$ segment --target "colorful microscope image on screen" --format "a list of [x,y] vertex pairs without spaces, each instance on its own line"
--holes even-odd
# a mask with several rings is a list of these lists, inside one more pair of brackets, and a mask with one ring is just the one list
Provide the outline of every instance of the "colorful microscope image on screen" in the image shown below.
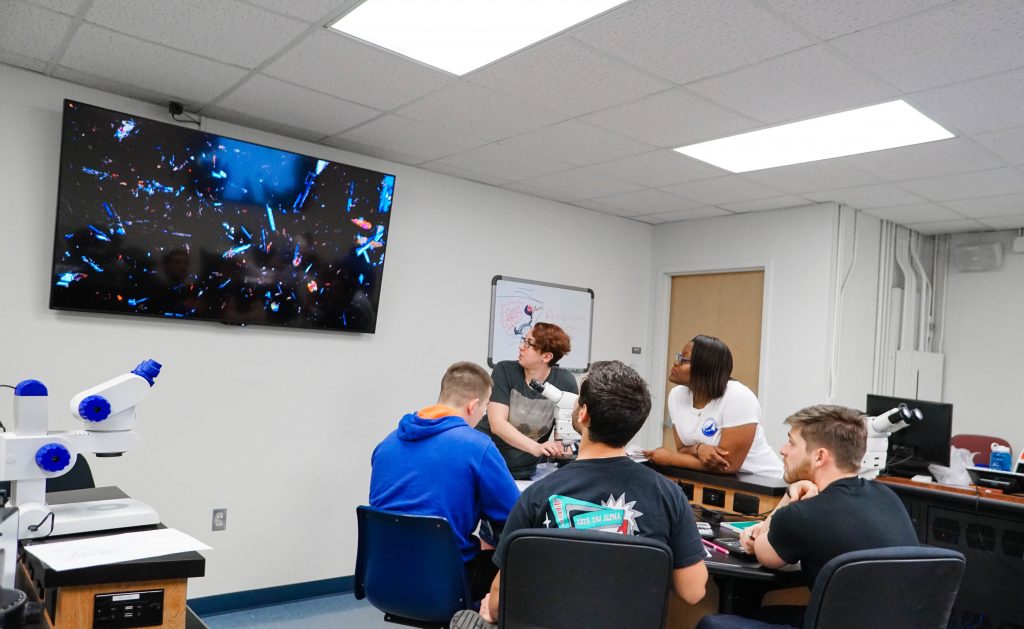
[[395,180],[393,176],[65,100],[63,135],[50,308],[212,320],[240,324],[261,324],[367,332],[375,329]]

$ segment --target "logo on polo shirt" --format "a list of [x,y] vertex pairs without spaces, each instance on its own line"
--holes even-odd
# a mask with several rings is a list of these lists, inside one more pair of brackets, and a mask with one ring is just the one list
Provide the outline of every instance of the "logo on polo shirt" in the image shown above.
[[701,430],[702,434],[707,437],[712,437],[718,432],[719,428],[717,424],[713,418],[708,418],[702,423]]

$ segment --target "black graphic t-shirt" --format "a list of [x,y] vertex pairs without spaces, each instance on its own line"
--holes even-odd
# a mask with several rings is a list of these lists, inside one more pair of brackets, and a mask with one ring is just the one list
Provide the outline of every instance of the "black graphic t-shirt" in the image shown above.
[[501,546],[512,531],[524,528],[570,528],[602,530],[612,533],[646,536],[666,543],[673,552],[673,568],[683,568],[703,560],[706,555],[697,530],[693,513],[685,496],[680,488],[653,470],[626,457],[577,460],[536,482],[526,489],[510,513],[494,561],[500,567]]
[[[536,442],[546,441],[553,429],[556,412],[555,405],[530,387],[526,381],[523,367],[516,361],[500,361],[491,373],[494,384],[490,401],[509,405],[509,421],[518,431]],[[491,436],[515,479],[529,479],[535,470],[539,458],[510,445],[490,431],[489,419],[485,416],[476,428]],[[575,379],[569,372],[553,366],[546,381],[562,391],[579,393]]]

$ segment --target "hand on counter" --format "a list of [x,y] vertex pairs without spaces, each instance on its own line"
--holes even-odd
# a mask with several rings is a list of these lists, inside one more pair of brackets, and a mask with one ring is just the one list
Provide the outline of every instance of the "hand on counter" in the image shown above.
[[722,448],[702,443],[698,443],[695,450],[695,454],[705,468],[710,471],[723,472],[728,468],[729,462],[725,457],[729,456],[729,451]]

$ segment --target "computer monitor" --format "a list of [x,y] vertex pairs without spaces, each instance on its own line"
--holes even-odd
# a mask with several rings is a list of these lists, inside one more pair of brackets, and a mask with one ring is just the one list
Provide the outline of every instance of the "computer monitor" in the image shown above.
[[952,404],[869,394],[866,403],[866,415],[876,416],[892,409],[902,402],[912,409],[919,409],[923,416],[923,421],[914,423],[899,431],[889,435],[889,445],[887,470],[892,473],[901,471],[912,474],[927,471],[927,464],[935,464],[949,467],[950,461],[950,445],[952,430]]

